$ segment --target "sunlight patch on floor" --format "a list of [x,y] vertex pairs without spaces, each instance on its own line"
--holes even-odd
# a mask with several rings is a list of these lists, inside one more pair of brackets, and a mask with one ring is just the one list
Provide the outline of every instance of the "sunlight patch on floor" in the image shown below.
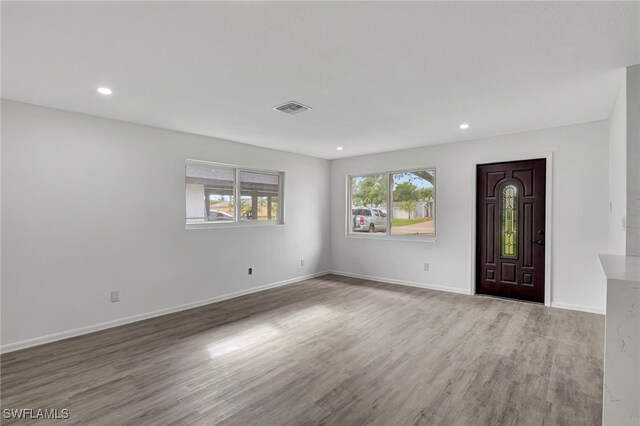
[[277,329],[270,325],[257,325],[214,343],[207,345],[207,349],[211,358],[215,358],[233,353],[239,350],[246,349],[251,347],[258,346],[278,336],[280,333]]

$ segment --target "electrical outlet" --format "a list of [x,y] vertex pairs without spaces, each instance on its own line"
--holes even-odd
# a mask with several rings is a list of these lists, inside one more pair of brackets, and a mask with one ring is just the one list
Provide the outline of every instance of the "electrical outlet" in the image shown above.
[[111,294],[111,301],[112,303],[119,302],[119,291],[112,291]]
[[252,275],[253,271],[253,268],[248,268],[248,274],[251,275]]
[[301,259],[300,262],[300,266],[303,267],[304,267],[305,263],[304,259]]
[[424,271],[428,271],[430,270],[430,266],[429,263],[424,263]]

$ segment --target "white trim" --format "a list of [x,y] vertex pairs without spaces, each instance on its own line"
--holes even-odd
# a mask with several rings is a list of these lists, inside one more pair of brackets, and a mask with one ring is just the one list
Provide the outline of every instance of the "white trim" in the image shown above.
[[42,336],[11,343],[0,346],[0,353],[3,354],[40,345],[91,333],[168,314],[186,310],[234,298],[310,279],[329,274],[328,270],[281,281],[231,293],[193,302],[118,319]]
[[452,287],[429,284],[430,283],[423,283],[379,277],[339,271],[332,271],[329,273],[336,275],[347,277],[362,279],[379,282],[421,288],[455,293],[467,295],[471,294],[469,290]]
[[[543,153],[520,154],[506,154],[503,156],[483,158],[473,160],[470,167],[472,168],[471,179],[472,196],[470,198],[471,223],[470,224],[470,285],[469,290],[470,294],[476,294],[476,208],[477,166],[481,164],[486,164],[504,162],[523,161],[537,159],[546,159],[546,198],[545,202],[546,206],[545,217],[545,298],[544,305],[548,307],[552,306],[551,298],[552,284],[552,248],[553,232],[552,228],[553,172],[553,152],[541,152]],[[577,310],[582,310],[575,305]],[[587,309],[586,312],[593,312]]]
[[[379,282],[468,295],[472,295],[471,291],[458,288],[372,276],[351,273],[339,271],[323,271],[315,273],[231,293],[189,303],[114,320],[74,329],[20,341],[0,346],[0,353],[4,354],[15,351],[83,335],[168,314],[186,310],[231,299],[242,296],[267,290],[273,288],[279,287],[330,274]],[[586,306],[553,302],[550,307],[599,314],[605,314],[604,310]]]
[[[475,295],[468,290],[445,286],[434,285],[426,283],[422,283],[371,276],[339,271],[331,271],[327,273],[336,275],[353,278],[363,279],[377,282],[421,288],[454,293],[468,295]],[[598,314],[605,314],[604,310],[590,306],[578,305],[564,303],[552,302],[550,307],[555,308]],[[494,300],[501,300],[509,302],[522,303],[528,303],[515,299],[507,299],[497,298]]]
[[552,308],[564,309],[569,310],[585,312],[605,315],[605,310],[588,306],[571,304],[564,303],[558,302],[552,302],[551,305]]
[[285,226],[287,225],[276,220],[272,220],[250,221],[246,220],[239,222],[224,221],[216,222],[207,222],[189,223],[185,224],[185,230],[214,229],[238,228],[247,227],[256,227]]
[[437,242],[437,238],[431,234],[422,234],[416,235],[412,234],[404,235],[388,235],[380,233],[380,235],[365,233],[367,232],[353,232],[346,235],[346,238],[351,239],[379,240],[402,241],[407,241],[421,243],[433,243]]

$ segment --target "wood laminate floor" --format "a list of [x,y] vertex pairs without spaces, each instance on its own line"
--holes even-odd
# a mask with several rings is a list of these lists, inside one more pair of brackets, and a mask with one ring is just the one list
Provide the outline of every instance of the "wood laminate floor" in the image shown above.
[[68,408],[71,418],[58,424],[107,425],[219,424],[248,425],[288,425],[315,424],[354,425],[562,424],[595,425],[601,422],[604,317],[519,302],[433,291],[329,275],[300,283],[1,356],[1,400],[3,408]]

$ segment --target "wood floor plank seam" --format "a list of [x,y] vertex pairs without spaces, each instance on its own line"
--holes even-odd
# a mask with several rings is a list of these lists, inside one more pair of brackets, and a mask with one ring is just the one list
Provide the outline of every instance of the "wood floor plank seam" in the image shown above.
[[[225,424],[230,425],[392,425],[601,424],[604,316],[495,299],[384,283],[327,274],[309,280],[36,347],[0,355],[0,401],[3,408],[68,408],[71,418],[54,424],[105,425]],[[2,419],[2,424],[49,424],[45,422]]]
[[0,354],[8,353],[66,339],[93,333],[107,329],[138,322],[153,318],[187,310],[255,293],[308,280],[309,279],[325,275],[331,274],[331,271],[322,271],[316,273],[250,288],[201,300],[185,303],[180,305],[163,308],[148,312],[138,314],[72,329],[53,333],[6,344],[0,346]]

